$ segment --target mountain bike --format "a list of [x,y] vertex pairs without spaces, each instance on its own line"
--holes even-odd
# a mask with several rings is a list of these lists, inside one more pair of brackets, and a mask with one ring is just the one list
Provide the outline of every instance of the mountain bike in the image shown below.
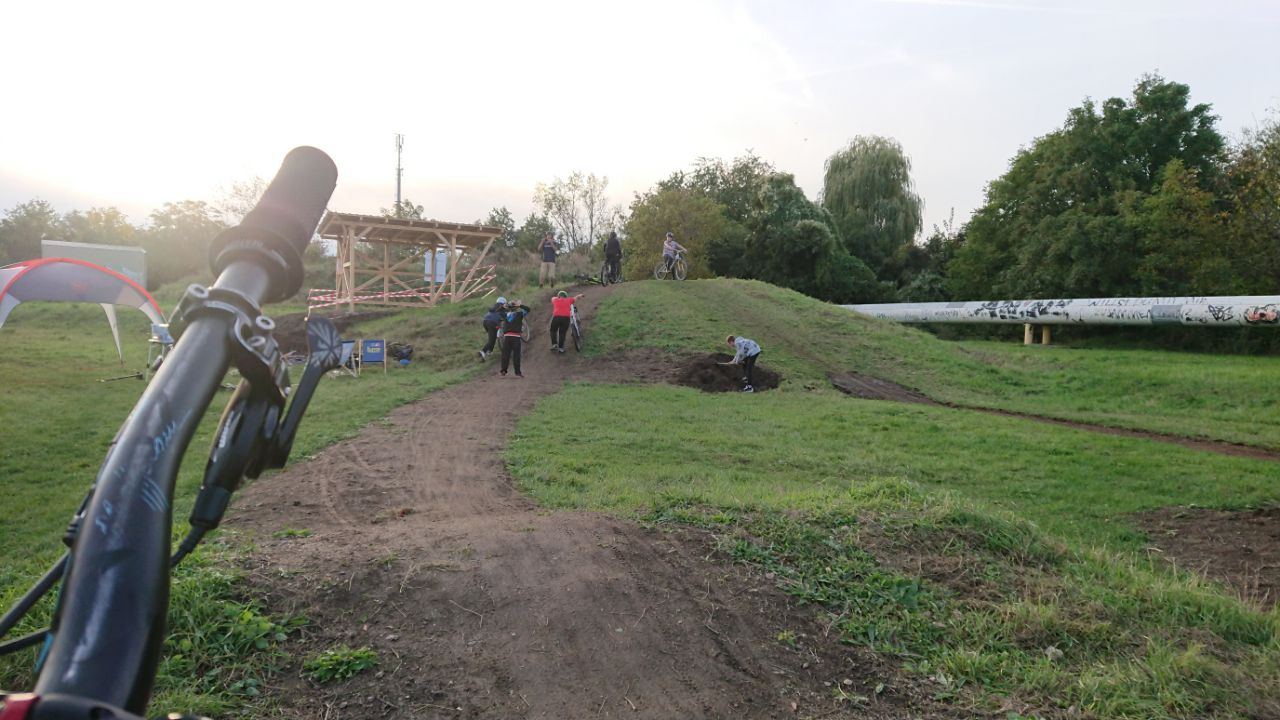
[[610,263],[608,259],[603,262],[599,273],[600,284],[605,286],[622,282],[623,278],[622,273],[622,260],[619,258],[614,268],[610,268]]
[[[61,580],[51,627],[0,643],[0,654],[43,644],[33,693],[3,696],[2,720],[141,719],[151,693],[164,641],[171,569],[220,523],[233,493],[244,478],[256,478],[264,469],[284,467],[301,419],[321,377],[338,365],[342,342],[334,324],[320,317],[308,319],[309,357],[299,385],[290,392],[288,370],[273,335],[274,322],[260,311],[260,304],[284,300],[297,292],[303,279],[303,255],[336,184],[336,168],[325,152],[302,146],[289,153],[260,201],[238,226],[220,233],[209,246],[215,281],[212,287],[190,285],[170,321],[170,331],[177,341],[112,442],[93,485],[62,538],[71,549],[0,619],[0,638]],[[172,504],[176,474],[188,444],[230,367],[236,368],[242,377],[221,418],[201,486],[189,518],[191,529],[171,556]]]
[[570,331],[572,336],[574,348],[577,352],[581,352],[581,344],[582,332],[576,302],[570,308]]
[[665,258],[655,266],[654,273],[655,280],[664,280],[669,274],[675,280],[681,281],[685,280],[687,273],[687,265],[684,259],[684,253],[677,252],[672,261],[669,270]]

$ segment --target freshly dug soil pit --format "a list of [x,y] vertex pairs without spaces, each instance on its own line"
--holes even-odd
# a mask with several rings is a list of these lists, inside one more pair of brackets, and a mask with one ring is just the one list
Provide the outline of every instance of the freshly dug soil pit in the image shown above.
[[[720,365],[733,357],[726,354],[716,353],[707,355],[697,355],[690,357],[675,380],[677,384],[695,388],[707,392],[737,392],[743,389],[743,368],[739,365]],[[778,388],[781,380],[780,374],[758,363],[753,370],[754,390],[759,391]]]
[[1245,601],[1264,608],[1274,607],[1280,599],[1280,507],[1230,511],[1183,507],[1169,507],[1137,514],[1137,524],[1149,535],[1151,550],[1170,563],[1226,585]]

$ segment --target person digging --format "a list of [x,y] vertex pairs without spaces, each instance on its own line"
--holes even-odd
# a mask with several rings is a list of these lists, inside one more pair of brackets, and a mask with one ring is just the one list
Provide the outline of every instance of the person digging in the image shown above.
[[761,350],[760,346],[753,340],[738,336],[728,335],[726,343],[735,347],[736,353],[732,360],[717,364],[724,365],[733,365],[742,364],[744,371],[744,379],[745,385],[741,391],[749,393],[754,392],[753,383],[753,369]]

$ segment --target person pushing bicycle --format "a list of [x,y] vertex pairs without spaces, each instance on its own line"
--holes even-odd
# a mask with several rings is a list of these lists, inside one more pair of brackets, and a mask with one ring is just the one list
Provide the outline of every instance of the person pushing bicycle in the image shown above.
[[505,297],[498,297],[494,305],[487,310],[483,318],[483,325],[487,334],[487,339],[483,347],[479,352],[480,360],[485,360],[493,350],[497,342],[498,332],[505,314],[507,301]]
[[502,324],[502,341],[500,361],[500,376],[506,376],[509,364],[513,366],[515,377],[523,377],[521,370],[521,356],[523,340],[522,335],[524,321],[529,312],[528,308],[524,307],[520,300],[513,300],[506,306]]
[[564,290],[557,292],[557,296],[552,298],[553,314],[550,330],[552,341],[552,350],[564,353],[566,334],[569,328],[573,305],[584,296],[582,292],[570,298]]

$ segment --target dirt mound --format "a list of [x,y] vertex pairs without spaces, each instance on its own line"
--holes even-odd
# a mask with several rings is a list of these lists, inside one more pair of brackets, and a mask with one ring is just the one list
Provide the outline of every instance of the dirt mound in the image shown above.
[[[696,355],[688,358],[675,380],[677,384],[695,388],[707,392],[739,392],[743,386],[743,368],[739,365],[721,365],[732,359],[731,355],[716,353],[707,355]],[[781,380],[781,374],[757,363],[753,371],[754,389],[758,391],[778,388]]]
[[1243,600],[1264,608],[1275,607],[1280,599],[1280,507],[1230,511],[1183,507],[1169,507],[1137,514],[1135,519],[1150,538],[1150,550],[1177,567],[1191,570],[1228,586]]
[[[283,353],[294,351],[304,353],[308,351],[305,319],[306,313],[294,313],[272,318],[276,325],[273,335]],[[356,323],[382,317],[394,311],[388,310],[372,310],[353,313],[319,314],[334,323],[340,334]]]

